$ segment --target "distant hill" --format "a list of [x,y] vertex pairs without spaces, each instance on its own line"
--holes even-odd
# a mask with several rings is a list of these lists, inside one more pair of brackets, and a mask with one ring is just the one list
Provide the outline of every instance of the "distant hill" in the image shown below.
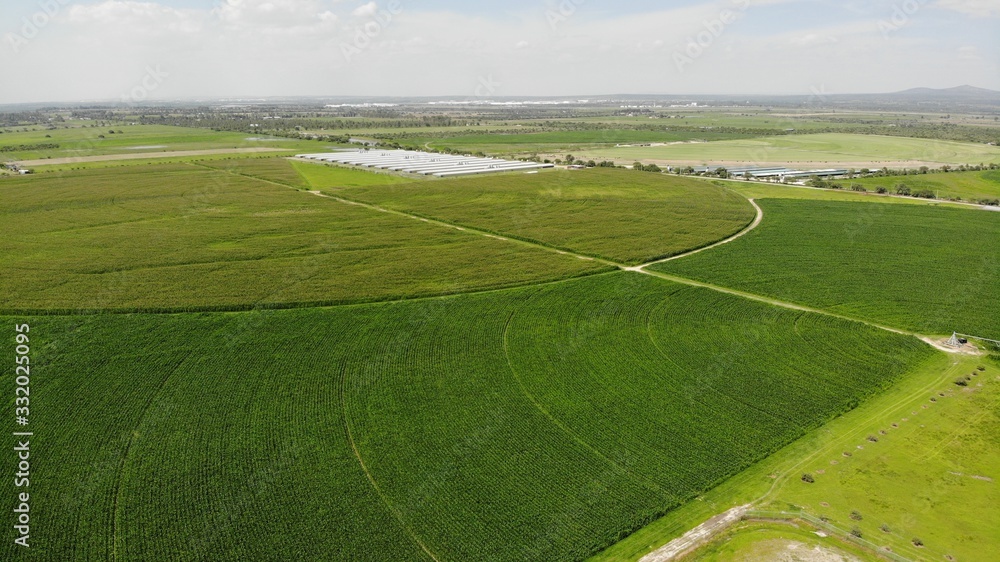
[[984,102],[1000,102],[1000,92],[968,85],[958,86],[958,87],[942,89],[924,88],[915,88],[889,95],[914,99],[923,99],[929,101],[947,101]]

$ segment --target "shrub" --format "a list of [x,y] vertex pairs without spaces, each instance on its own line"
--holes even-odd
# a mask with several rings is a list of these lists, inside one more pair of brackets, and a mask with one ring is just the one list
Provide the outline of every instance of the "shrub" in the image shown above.
[[801,480],[804,482],[809,483],[813,483],[815,482],[814,478],[811,474],[807,473],[806,473],[802,475]]
[[867,192],[867,190],[863,185],[855,183],[851,185],[851,190],[857,192]]
[[855,510],[850,513],[850,517],[852,520],[859,521],[863,520],[863,516],[856,510]]
[[863,533],[862,532],[858,527],[854,527],[851,531],[851,535],[854,537],[858,538],[862,538],[863,537]]
[[887,194],[889,190],[885,187],[880,186],[876,188],[876,193],[881,194]]
[[923,547],[924,545],[923,541],[920,538],[914,537],[911,541],[914,546],[919,547]]
[[880,525],[880,530],[885,533],[891,533],[891,529],[888,525],[883,523],[884,524]]
[[964,387],[968,386],[968,383],[965,378],[959,378],[954,381],[955,385],[959,386]]

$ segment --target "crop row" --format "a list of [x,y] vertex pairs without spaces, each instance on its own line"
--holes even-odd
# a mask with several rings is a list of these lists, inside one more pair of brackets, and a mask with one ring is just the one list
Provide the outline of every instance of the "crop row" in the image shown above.
[[719,249],[653,267],[657,270],[824,309],[925,334],[950,334],[955,331],[997,339],[1000,334],[1000,263],[1000,213],[908,205],[766,199],[759,202],[767,217],[762,225],[744,237]]
[[635,274],[617,273],[535,288],[386,304],[230,314],[134,315],[38,318],[31,323],[41,339],[36,389],[46,397],[32,413],[47,454],[38,463],[37,520],[46,537],[30,555],[32,560],[105,559],[247,560],[286,559],[427,560],[424,547],[440,560],[578,560],[605,547],[894,381],[934,351],[915,340],[844,321],[789,311]]

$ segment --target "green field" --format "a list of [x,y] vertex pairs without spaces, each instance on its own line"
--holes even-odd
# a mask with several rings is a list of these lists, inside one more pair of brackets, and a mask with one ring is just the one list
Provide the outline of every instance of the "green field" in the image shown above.
[[[33,525],[42,531],[22,560],[113,559],[237,560],[334,558],[355,560],[426,559],[422,547],[440,560],[575,560],[599,550],[885,388],[938,353],[916,339],[825,316],[784,310],[699,288],[687,287],[632,273],[616,273],[541,287],[406,302],[319,309],[235,313],[17,318],[31,324],[33,381],[32,429],[45,451],[32,466]],[[4,356],[12,354],[13,338],[2,339]],[[12,454],[0,463],[11,474]]]
[[[371,560],[632,562],[731,506],[754,502],[760,510],[828,517],[844,533],[857,525],[866,538],[914,560],[990,560],[1000,541],[998,503],[1000,359],[947,354],[892,328],[939,337],[961,332],[1000,339],[1000,214],[937,201],[613,169],[559,170],[438,180],[263,156],[216,155],[44,166],[35,175],[0,179],[0,325],[0,356],[14,357],[13,325],[31,324],[33,548],[0,547],[0,560]],[[452,127],[392,128],[392,119],[355,118],[383,138],[464,150],[636,161],[771,162],[836,166],[1000,162],[1000,147],[940,141],[828,133],[759,138],[693,127],[832,128],[855,126],[829,114],[678,110],[684,120],[613,115],[552,122],[502,119]],[[312,153],[331,148],[323,143],[153,125],[82,127],[0,133],[0,145],[57,142],[59,149],[0,154],[0,159],[266,147]],[[820,540],[805,524],[751,523],[736,527],[695,555],[692,560],[773,559],[793,541],[874,560],[874,555],[833,537]],[[967,200],[1000,194],[997,171],[851,180],[871,187],[900,183]],[[705,247],[746,229],[756,217],[750,197],[765,210],[762,224],[727,245],[651,267],[651,275],[616,270]],[[694,141],[713,142],[615,149],[617,143]],[[874,126],[900,118],[888,113],[865,115]],[[12,475],[16,458],[7,454],[0,469]],[[604,129],[569,130],[574,121]],[[686,131],[633,129],[675,125]]]
[[925,163],[929,165],[1000,163],[1000,147],[950,141],[833,133],[825,134],[793,135],[754,139],[671,145],[655,147],[611,148],[585,151],[577,156],[587,159],[610,159],[629,164],[635,161],[652,162],[658,161],[694,164],[732,163],[776,163],[784,165],[836,166],[880,168],[884,165],[898,167],[908,163]]
[[[831,523],[845,529],[858,528],[866,538],[891,547],[893,551],[913,560],[992,560],[1000,535],[1000,513],[995,508],[1000,499],[995,482],[1000,459],[1000,370],[994,365],[968,361],[953,372],[953,379],[923,397],[922,403],[868,430],[879,440],[875,443],[861,437],[841,450],[828,450],[802,469],[816,479],[812,486],[791,479],[771,495],[763,508],[786,508],[793,505],[813,515],[829,517]],[[951,381],[967,377],[967,386],[957,386]],[[850,519],[852,510],[862,514],[862,521]],[[911,540],[916,537],[924,544],[916,549]],[[976,369],[979,364],[986,368],[981,372]]]
[[506,236],[519,238],[578,253],[630,264],[638,264],[711,244],[741,230],[753,221],[755,212],[749,202],[735,193],[697,180],[613,169],[592,169],[536,174],[507,174],[478,178],[463,178],[398,186],[328,190],[334,194],[453,223],[487,230]]
[[[554,280],[606,270],[604,266],[525,245],[507,242],[325,199],[274,184],[193,165],[160,165],[85,171],[68,174],[41,174],[0,182],[0,258],[8,272],[0,280],[0,310],[218,310],[380,300],[488,289]],[[295,173],[285,161],[251,160],[238,169],[270,174]]]
[[413,183],[414,179],[397,175],[337,166],[318,165],[314,163],[308,163],[295,161],[290,164],[308,183],[313,189],[321,189],[339,187],[363,187],[377,185],[393,185],[403,183]]
[[810,560],[810,555],[820,557],[815,554],[841,557],[843,558],[829,558],[836,561],[845,560],[862,560],[868,562],[878,562],[882,559],[842,539],[830,537],[819,538],[812,528],[782,523],[745,522],[684,559],[688,562],[716,562],[786,560]]
[[[942,400],[937,393],[950,393],[955,379],[968,374],[984,363],[982,357],[938,355],[914,370],[897,384],[850,412],[826,424],[691,502],[684,505],[591,559],[591,562],[633,562],[709,519],[733,507],[752,503],[771,512],[798,513],[804,508],[796,497],[784,495],[811,488],[800,479],[807,472],[818,478],[837,469],[829,460],[843,461],[845,451],[858,453],[857,444],[872,444],[865,439],[869,435],[881,436],[880,430],[896,431],[892,423],[899,425],[903,418],[912,419],[912,412],[934,408],[951,409],[959,402]],[[805,510],[815,518],[822,516],[837,518],[835,536],[844,538],[856,523],[846,515],[855,508],[831,510],[819,506],[819,511]],[[885,470],[876,463],[862,469],[871,471],[866,477],[873,488],[885,487],[887,491],[900,489],[900,483],[885,480],[898,477],[898,473]],[[864,537],[875,544],[875,549],[890,545],[893,549],[905,547],[911,537],[900,536],[898,527],[895,534],[878,532]],[[949,528],[977,515],[973,509],[957,512],[942,510],[929,518],[926,511],[921,512],[922,524],[933,524],[937,518],[952,518]],[[893,462],[901,466],[930,451],[916,447],[911,450],[912,456],[898,456]],[[916,560],[939,560],[936,549],[926,557],[916,556],[920,551],[911,548],[901,550],[910,558]],[[941,539],[937,546],[943,548],[967,541],[965,534]],[[987,553],[996,539],[986,536],[975,539]],[[753,536],[744,536],[738,539],[741,548],[754,549]],[[897,497],[886,495],[886,502],[910,502],[913,496]],[[931,463],[931,468],[919,478],[932,479],[940,477]],[[953,417],[958,423],[955,430],[966,423]],[[928,397],[936,397],[939,402],[930,402]],[[999,364],[996,357],[990,369]],[[851,484],[844,484],[844,490],[851,489]],[[980,500],[989,503],[990,495]],[[834,502],[829,497],[818,501]]]
[[490,153],[518,153],[549,152],[563,150],[585,150],[594,146],[622,144],[698,141],[713,141],[750,138],[748,134],[727,133],[708,131],[671,131],[667,130],[651,131],[615,129],[597,129],[577,131],[558,131],[538,133],[489,133],[475,134],[445,137],[421,137],[406,139],[407,143],[420,148],[449,148],[461,150],[480,150]]
[[80,157],[116,154],[124,155],[142,153],[247,148],[269,148],[314,152],[327,147],[314,141],[309,141],[265,136],[259,137],[243,133],[220,132],[204,129],[158,125],[110,125],[103,127],[75,125],[64,129],[20,131],[0,134],[0,147],[9,146],[48,144],[59,144],[58,148],[41,149],[0,153],[0,161]]
[[1000,293],[1000,261],[1000,213],[924,206],[765,199],[758,202],[766,214],[763,224],[746,236],[722,248],[652,268],[659,271],[824,309],[929,335],[950,334],[954,331],[997,339],[1000,334],[1000,304],[995,297]]
[[1000,170],[964,172],[940,173],[881,178],[866,178],[858,180],[852,180],[852,183],[860,183],[872,192],[878,187],[885,187],[891,193],[895,193],[897,184],[903,183],[913,191],[929,190],[935,193],[938,198],[952,198],[959,197],[967,201],[977,201],[983,199],[995,199],[1000,198]]
[[873,191],[865,192],[860,192],[844,189],[837,189],[815,188],[793,184],[788,184],[739,180],[729,180],[711,179],[712,183],[732,190],[748,198],[759,199],[789,199],[823,201],[840,201],[862,203],[918,205],[967,209],[967,206],[942,200],[933,200],[911,197],[899,197],[889,194],[879,194]]

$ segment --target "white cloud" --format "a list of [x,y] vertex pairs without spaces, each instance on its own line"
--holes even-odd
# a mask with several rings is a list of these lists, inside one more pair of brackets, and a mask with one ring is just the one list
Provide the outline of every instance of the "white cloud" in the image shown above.
[[936,5],[943,8],[978,17],[1000,17],[1000,3],[996,0],[938,0]]
[[378,7],[376,1],[372,1],[358,7],[352,11],[352,15],[356,17],[371,17],[375,15],[378,11]]

